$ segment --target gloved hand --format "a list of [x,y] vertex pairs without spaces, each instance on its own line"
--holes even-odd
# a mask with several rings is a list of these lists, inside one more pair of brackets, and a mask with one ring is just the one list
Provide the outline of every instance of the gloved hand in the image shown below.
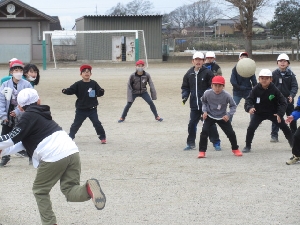
[[184,106],[188,98],[186,97],[182,99],[182,102]]

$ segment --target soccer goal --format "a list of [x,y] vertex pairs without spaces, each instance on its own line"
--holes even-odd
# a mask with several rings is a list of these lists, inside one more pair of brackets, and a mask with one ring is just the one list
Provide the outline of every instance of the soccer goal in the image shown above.
[[140,59],[145,60],[146,67],[148,67],[148,62],[145,39],[143,30],[101,30],[79,31],[68,31],[65,30],[61,31],[43,31],[43,69],[46,70],[47,66],[46,39],[46,35],[50,35],[50,43],[51,51],[49,55],[51,61],[53,60],[55,70],[57,67],[57,63],[61,61],[80,61],[87,62],[85,61],[98,62],[120,62],[129,61],[135,62]]

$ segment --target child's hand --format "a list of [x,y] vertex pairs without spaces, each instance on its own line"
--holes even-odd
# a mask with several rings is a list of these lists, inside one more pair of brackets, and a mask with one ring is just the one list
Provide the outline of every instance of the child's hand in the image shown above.
[[294,118],[291,114],[289,117],[288,115],[285,121],[288,125],[289,124],[293,121]]
[[16,117],[16,113],[13,111],[11,111],[10,114],[10,116],[15,117]]
[[223,119],[226,123],[229,119],[228,115],[226,115],[221,118]]
[[277,117],[277,122],[280,123],[281,123],[281,119],[279,115],[278,117],[278,114],[272,114]]
[[62,93],[64,93],[66,90],[67,89],[62,89]]
[[203,118],[204,121],[207,117],[207,112],[204,112],[202,116]]
[[290,95],[288,98],[288,102],[291,103],[293,99]]
[[251,108],[249,111],[250,114],[254,114],[256,110],[254,109],[256,108]]
[[185,105],[186,101],[187,101],[187,97],[183,98],[182,101],[183,105]]

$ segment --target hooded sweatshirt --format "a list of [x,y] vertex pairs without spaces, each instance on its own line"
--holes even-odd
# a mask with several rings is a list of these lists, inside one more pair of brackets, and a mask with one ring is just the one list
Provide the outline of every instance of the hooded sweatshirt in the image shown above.
[[40,161],[51,162],[55,162],[79,151],[76,145],[68,135],[52,118],[49,105],[29,105],[22,115],[19,122],[8,135],[0,136],[0,149],[3,149],[2,156],[12,154],[24,149],[25,148],[27,153],[33,160],[33,166],[38,167]]

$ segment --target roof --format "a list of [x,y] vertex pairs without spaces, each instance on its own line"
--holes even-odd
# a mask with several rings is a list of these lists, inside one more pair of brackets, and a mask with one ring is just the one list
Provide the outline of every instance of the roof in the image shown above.
[[44,13],[30,6],[19,0],[4,0],[0,1],[0,7],[7,5],[9,3],[13,3],[32,12],[33,13],[42,17],[46,20],[47,20],[52,23],[54,23],[59,22],[55,18]]
[[78,21],[83,19],[84,18],[108,18],[117,17],[115,18],[120,17],[163,17],[163,15],[85,15],[81,17],[76,19],[75,21]]

